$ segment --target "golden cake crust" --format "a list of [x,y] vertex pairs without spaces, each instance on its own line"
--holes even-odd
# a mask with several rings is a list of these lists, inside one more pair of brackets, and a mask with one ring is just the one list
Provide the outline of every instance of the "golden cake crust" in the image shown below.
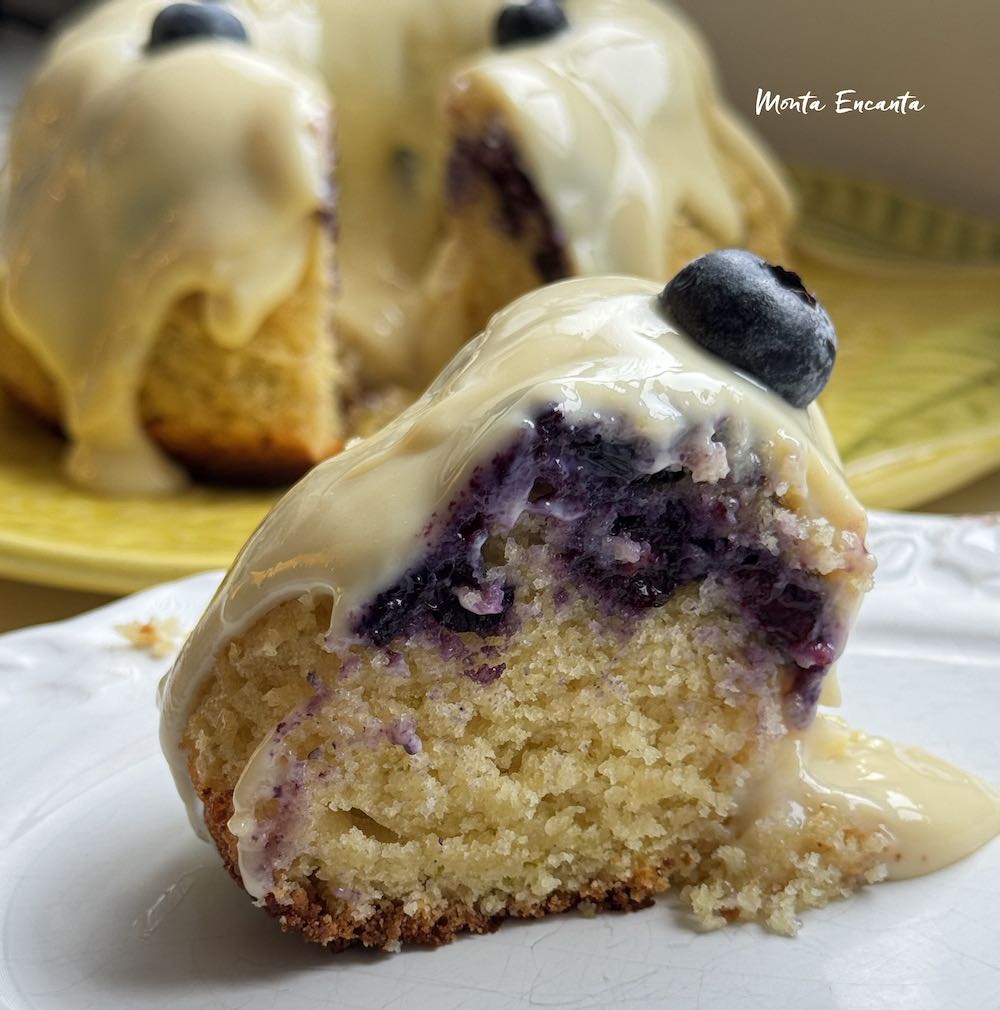
[[[272,312],[246,347],[226,349],[207,339],[201,324],[199,297],[185,299],[172,310],[151,352],[140,392],[140,410],[145,431],[166,452],[198,476],[243,482],[280,483],[289,481],[342,447],[345,437],[341,418],[340,393],[344,379],[335,357],[330,311],[333,248],[322,222],[316,223],[308,268],[297,290]],[[48,424],[62,429],[63,413],[57,386],[23,343],[0,322],[0,382],[13,399]]]
[[[496,914],[486,915],[467,905],[453,903],[433,916],[413,916],[405,912],[401,900],[386,900],[380,904],[375,914],[360,922],[346,914],[332,915],[319,897],[300,884],[293,888],[290,902],[280,902],[270,893],[264,898],[264,906],[285,931],[301,933],[305,938],[337,951],[356,945],[391,950],[403,943],[437,946],[449,943],[460,933],[486,934],[494,932],[509,918],[539,918],[585,905],[596,911],[634,911],[650,906],[656,896],[669,890],[671,864],[642,868],[623,880],[612,883],[595,881],[588,887],[572,893],[559,891],[536,903],[513,903]],[[230,875],[242,886],[235,836],[228,829],[228,822],[233,813],[233,792],[200,788],[198,792],[203,805],[205,823]]]

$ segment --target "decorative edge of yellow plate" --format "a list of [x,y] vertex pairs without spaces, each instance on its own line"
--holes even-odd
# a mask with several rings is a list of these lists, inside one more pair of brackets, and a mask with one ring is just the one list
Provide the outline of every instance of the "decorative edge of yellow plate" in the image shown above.
[[44,545],[30,539],[0,534],[0,577],[68,589],[114,594],[127,594],[164,582],[206,571],[228,568],[232,561],[230,557],[179,555],[169,562],[139,554],[125,555],[119,552],[92,550],[85,551]]
[[875,180],[793,163],[787,170],[797,190],[800,206],[800,222],[793,241],[804,248],[837,254],[844,263],[875,262],[882,266],[924,267],[930,269],[1000,269],[1000,223],[963,213]]

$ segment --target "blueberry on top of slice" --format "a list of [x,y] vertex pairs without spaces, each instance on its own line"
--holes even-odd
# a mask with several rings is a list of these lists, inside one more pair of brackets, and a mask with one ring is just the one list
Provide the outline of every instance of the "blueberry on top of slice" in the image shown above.
[[179,42],[201,39],[227,39],[242,42],[248,41],[247,31],[241,20],[224,7],[214,3],[174,3],[160,10],[153,21],[148,46],[148,50],[154,50]]
[[744,249],[726,249],[704,255],[685,266],[666,286],[659,298],[674,319],[695,342],[766,384],[796,408],[804,407],[814,400],[826,385],[834,364],[837,343],[834,327],[824,308],[804,287],[799,276]]
[[495,40],[498,47],[504,47],[524,41],[542,39],[555,34],[568,27],[568,20],[558,0],[528,0],[528,2],[506,4],[499,13],[495,27]]

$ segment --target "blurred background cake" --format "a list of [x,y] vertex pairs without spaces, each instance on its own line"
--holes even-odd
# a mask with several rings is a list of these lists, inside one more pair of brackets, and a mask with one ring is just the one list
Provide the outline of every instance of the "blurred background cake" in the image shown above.
[[184,479],[176,463],[211,477],[284,480],[390,416],[508,299],[547,281],[582,273],[620,272],[659,277],[707,248],[741,243],[778,256],[791,219],[791,202],[774,163],[725,108],[704,45],[684,19],[654,0],[538,0],[506,8],[495,0],[295,3],[261,0],[220,4],[109,0],[63,31],[32,80],[12,122],[0,239],[0,377],[15,398],[67,432],[69,473],[82,484],[114,492],[167,492]]

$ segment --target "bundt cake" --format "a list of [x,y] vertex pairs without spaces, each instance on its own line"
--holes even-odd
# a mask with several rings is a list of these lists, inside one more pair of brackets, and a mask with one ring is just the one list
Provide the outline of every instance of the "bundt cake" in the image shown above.
[[722,104],[702,42],[680,17],[656,0],[543,0],[505,5],[499,0],[234,0],[230,3],[107,0],[58,36],[15,113],[0,197],[0,381],[17,400],[65,431],[71,441],[67,471],[81,483],[115,493],[169,491],[190,471],[212,477],[284,480],[338,449],[349,436],[376,428],[413,396],[495,309],[540,283],[578,274],[623,272],[659,278],[707,248],[742,243],[776,255],[789,223],[789,200],[775,167]]
[[[458,931],[489,932],[508,916],[532,917],[586,903],[603,908],[636,909],[676,885],[705,925],[753,917],[790,932],[798,909],[824,903],[894,869],[927,868],[928,832],[889,802],[909,785],[893,779],[893,752],[815,714],[824,679],[841,650],[874,566],[864,544],[867,519],[844,482],[814,397],[832,366],[834,336],[828,317],[793,275],[740,250],[695,260],[666,288],[624,277],[568,279],[525,296],[495,316],[483,335],[466,346],[418,402],[372,437],[318,466],[283,498],[246,545],[161,687],[162,743],[196,826],[213,838],[231,874],[284,926],[331,947],[449,941]],[[944,799],[964,798],[1000,822],[1000,804],[982,785],[945,781]],[[888,773],[864,779],[852,760],[868,750]],[[969,851],[989,836],[981,826],[951,845]]]

